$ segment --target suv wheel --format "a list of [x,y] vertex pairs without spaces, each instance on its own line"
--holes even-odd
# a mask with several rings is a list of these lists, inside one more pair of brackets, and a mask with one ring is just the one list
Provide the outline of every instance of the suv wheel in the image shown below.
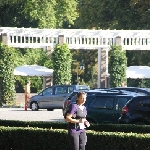
[[32,112],[33,111],[37,111],[38,110],[38,106],[37,102],[33,102],[31,105]]

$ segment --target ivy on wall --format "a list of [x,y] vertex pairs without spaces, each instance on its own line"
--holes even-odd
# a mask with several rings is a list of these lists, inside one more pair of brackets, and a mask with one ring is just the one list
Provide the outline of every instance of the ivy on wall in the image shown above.
[[109,52],[109,66],[110,82],[110,86],[112,87],[116,87],[121,86],[121,85],[124,81],[125,86],[127,84],[126,73],[127,66],[127,62],[126,51],[121,49],[123,48],[120,46],[111,46],[111,48]]
[[0,101],[0,105],[1,107],[4,102],[4,104],[8,103],[9,104],[13,102],[14,100],[15,95],[14,78],[14,61],[15,63],[14,57],[15,59],[14,54],[14,49],[2,44],[1,42],[0,44],[0,88],[1,96]]
[[72,56],[71,51],[70,53],[70,49],[69,49],[67,44],[57,44],[54,49],[53,53],[52,54],[53,68],[54,70],[53,75],[54,79],[53,84],[57,84],[57,85],[61,84],[65,84],[67,82],[71,83],[71,76],[72,78],[71,72]]

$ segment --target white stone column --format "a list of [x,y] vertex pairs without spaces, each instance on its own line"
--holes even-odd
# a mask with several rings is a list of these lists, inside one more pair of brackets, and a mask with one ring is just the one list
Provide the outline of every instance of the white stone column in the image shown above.
[[4,45],[8,45],[8,37],[6,33],[2,33],[0,36],[0,40]]
[[121,37],[117,36],[116,39],[116,43],[114,44],[118,45],[121,45]]
[[43,76],[43,91],[46,87],[46,78],[47,77]]
[[53,84],[53,77],[51,77],[51,87]]
[[97,85],[99,89],[101,86],[101,48],[98,48],[98,84]]
[[60,44],[64,44],[64,35],[59,35],[58,38],[58,43]]
[[109,48],[106,48],[106,69],[105,82],[105,88],[109,88],[108,78],[109,78],[108,65],[108,54]]
[[108,48],[102,48],[101,51],[101,79],[100,77],[101,81],[100,79],[101,85],[100,89],[101,88],[105,88],[105,79],[106,73],[106,69],[108,69],[107,64],[107,58],[106,57],[107,53],[106,55],[107,49]]

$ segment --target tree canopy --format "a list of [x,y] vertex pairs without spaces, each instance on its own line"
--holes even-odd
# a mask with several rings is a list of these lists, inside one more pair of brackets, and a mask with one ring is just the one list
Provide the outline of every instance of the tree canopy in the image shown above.
[[0,26],[10,26],[14,27],[15,26],[20,27],[49,28],[61,28],[65,23],[66,27],[68,27],[73,24],[74,24],[74,21],[78,15],[77,11],[76,10],[77,2],[74,0],[45,0],[41,1],[37,0],[23,0],[25,1],[19,0],[10,0],[4,1],[0,0],[0,15],[1,13],[0,20]]
[[83,1],[79,1],[79,18],[78,18],[76,23],[79,28],[93,28],[93,27],[97,29],[135,29],[133,30],[140,29],[149,29],[150,19],[149,20],[150,14],[150,1],[134,0],[125,0],[127,1],[121,0],[116,0],[118,1],[110,0],[81,0]]

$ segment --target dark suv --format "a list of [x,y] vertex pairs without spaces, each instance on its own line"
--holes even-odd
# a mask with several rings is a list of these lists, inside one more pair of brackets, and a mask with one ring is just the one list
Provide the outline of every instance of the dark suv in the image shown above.
[[118,119],[121,113],[122,108],[132,97],[131,95],[127,95],[109,94],[99,94],[101,95],[92,96],[94,97],[90,96],[89,99],[87,96],[87,100],[85,104],[85,105],[87,109],[87,119],[89,122],[98,123],[118,123]]
[[122,108],[122,112],[121,116],[118,121],[119,121],[120,124],[149,124],[150,126],[150,96],[138,96],[133,98]]
[[[90,90],[87,92],[87,98],[85,104],[85,105],[87,109],[87,120],[92,123],[118,123],[118,119],[120,116],[123,107],[133,96],[134,98],[134,93],[131,94],[131,92],[122,93],[115,91],[109,91],[105,90],[97,92],[97,90],[95,90],[96,93],[94,94],[88,94],[91,91],[93,92],[94,90]],[[76,99],[76,95],[71,99],[71,103],[75,103]],[[135,95],[137,95],[136,92]]]

